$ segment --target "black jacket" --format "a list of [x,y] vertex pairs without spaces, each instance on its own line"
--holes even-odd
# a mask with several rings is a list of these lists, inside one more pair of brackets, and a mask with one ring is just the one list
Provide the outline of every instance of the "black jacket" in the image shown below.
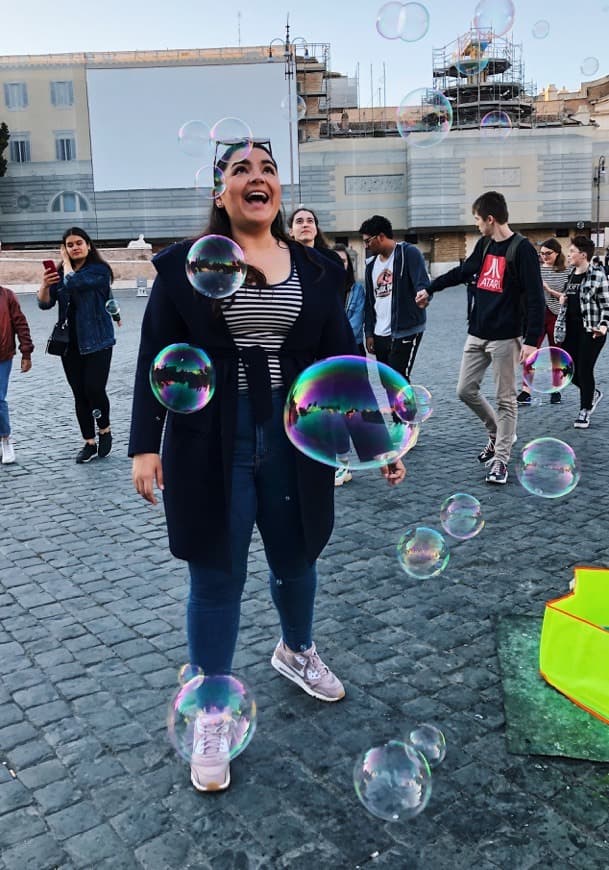
[[[231,487],[233,447],[236,419],[239,353],[223,316],[214,312],[211,300],[194,291],[185,275],[185,258],[192,242],[182,242],[165,249],[152,260],[158,273],[144,315],[135,381],[129,454],[159,453],[164,424],[162,457],[165,488],[163,494],[171,552],[177,557],[188,560],[204,558],[211,565],[229,571],[231,546],[227,525]],[[336,289],[344,280],[343,268],[294,242],[289,246],[302,284],[303,304],[299,314],[283,344],[279,354],[283,383],[287,391],[299,373],[317,359],[356,352],[354,337]],[[149,383],[150,364],[158,352],[174,342],[187,342],[204,349],[211,359],[216,373],[216,390],[209,404],[199,412],[186,415],[166,411],[153,396]],[[300,504],[307,555],[312,563],[326,544],[333,528],[334,469],[311,460],[293,447],[296,461]],[[250,382],[251,403],[263,413],[270,397],[263,394],[269,379],[263,376]]]
[[[486,248],[487,239],[480,237],[472,253],[461,265],[434,279],[431,284],[431,292],[435,293],[447,287],[463,284],[468,285],[468,334],[487,340],[502,340],[520,337],[525,334],[524,344],[535,346],[543,331],[545,302],[538,255],[532,244],[524,237],[515,251],[513,264],[505,259],[512,236],[501,242],[492,241]],[[486,279],[483,267],[494,270],[496,274]],[[503,272],[502,280],[495,276],[501,274],[501,268]],[[485,263],[482,255],[486,247]],[[490,289],[484,289],[486,280]]]
[[[420,289],[429,290],[430,281],[422,254],[416,246],[408,243],[396,243],[393,264],[393,284],[391,304],[391,338],[399,338],[424,332],[426,322],[426,309],[418,308],[414,300]],[[372,283],[372,271],[376,257],[372,257],[366,265],[365,274],[365,288],[366,292],[365,309],[365,336],[373,336],[376,319],[374,289]]]

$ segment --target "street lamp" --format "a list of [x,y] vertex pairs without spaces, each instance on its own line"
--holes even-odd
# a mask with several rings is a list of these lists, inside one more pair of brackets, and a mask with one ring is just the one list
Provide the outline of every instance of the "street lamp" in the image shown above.
[[289,13],[286,20],[286,30],[284,39],[277,37],[270,40],[268,51],[268,60],[273,62],[273,45],[280,43],[283,47],[283,58],[285,65],[285,75],[288,85],[288,112],[289,134],[290,168],[290,196],[291,212],[296,209],[294,178],[293,131],[294,122],[292,98],[292,81],[295,77],[296,61],[296,49],[299,45],[304,48],[304,56],[308,58],[308,50],[306,41],[301,37],[296,37],[290,42]]
[[594,171],[593,182],[596,187],[596,248],[600,249],[600,185],[606,180],[605,163],[605,156],[601,155],[598,159],[598,161]]

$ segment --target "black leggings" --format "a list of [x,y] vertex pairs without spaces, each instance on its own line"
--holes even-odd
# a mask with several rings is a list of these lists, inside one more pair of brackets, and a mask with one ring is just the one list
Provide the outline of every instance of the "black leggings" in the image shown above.
[[389,336],[382,336],[374,335],[374,341],[375,353],[377,361],[386,364],[403,375],[409,380],[419,346],[424,333],[419,333],[403,338],[397,338],[393,339]]
[[605,336],[593,337],[592,333],[586,332],[581,321],[575,324],[568,320],[565,340],[562,345],[572,358],[574,363],[574,370],[573,383],[580,389],[580,409],[590,410],[592,406],[595,388],[594,367],[597,359],[605,343]]
[[66,355],[61,358],[66,378],[74,396],[76,415],[83,439],[88,440],[95,438],[95,421],[93,417],[93,410],[100,410],[100,415],[96,422],[101,430],[110,426],[109,413],[110,409],[109,400],[105,390],[108,378],[112,354],[112,347],[84,355],[70,348]]

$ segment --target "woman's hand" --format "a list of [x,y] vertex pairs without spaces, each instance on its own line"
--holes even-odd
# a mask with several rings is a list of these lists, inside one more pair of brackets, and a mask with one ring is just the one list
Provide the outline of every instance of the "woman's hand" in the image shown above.
[[162,465],[159,453],[146,453],[134,455],[132,467],[132,480],[136,490],[145,500],[154,505],[158,503],[154,490],[155,483],[160,490],[164,489]]
[[600,326],[592,328],[592,335],[593,339],[606,336],[607,332],[607,325],[601,324]]
[[400,458],[395,462],[380,468],[381,475],[385,478],[390,486],[394,486],[402,482],[406,475],[406,469]]
[[565,305],[567,298],[566,294],[562,293],[561,292],[558,296],[559,301],[561,305]]

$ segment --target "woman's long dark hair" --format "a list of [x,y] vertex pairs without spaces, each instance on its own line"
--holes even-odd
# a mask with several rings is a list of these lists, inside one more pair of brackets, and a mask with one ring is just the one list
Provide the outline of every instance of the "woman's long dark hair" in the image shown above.
[[78,227],[71,227],[64,232],[62,239],[62,244],[64,244],[69,236],[73,235],[82,238],[90,247],[84,265],[88,265],[92,263],[96,263],[105,265],[109,269],[111,284],[114,279],[113,271],[109,264],[100,254],[94,243],[86,231]]
[[346,288],[347,292],[350,290],[355,282],[355,278],[354,269],[349,250],[346,245],[337,242],[332,249],[336,252],[340,252],[345,254],[347,259],[346,272]]
[[[201,235],[217,234],[233,239],[232,226],[226,209],[219,207],[214,196],[207,224]],[[280,208],[271,224],[270,231],[273,237],[287,246],[299,244],[287,234],[285,228],[283,212]],[[231,144],[216,162],[214,169],[214,179],[216,176],[216,167],[224,173],[234,153],[244,147],[246,143]],[[263,272],[255,267],[248,265],[245,284],[260,287],[267,287],[266,277]],[[255,143],[253,147],[264,151],[271,159],[276,169],[278,168],[270,148],[260,143]],[[322,274],[324,268],[315,262]],[[213,308],[217,311],[220,307],[214,303]],[[306,253],[306,246],[301,246]]]
[[543,242],[540,246],[542,248],[547,248],[558,254],[552,268],[554,271],[564,271],[567,267],[565,256],[562,250],[562,247],[558,239],[553,237]]
[[305,206],[301,206],[292,212],[288,220],[288,226],[291,228],[296,215],[301,212],[306,212],[312,215],[316,228],[316,234],[313,245],[316,249],[329,250],[331,247],[323,232],[320,228],[318,218],[315,212],[311,209]]

